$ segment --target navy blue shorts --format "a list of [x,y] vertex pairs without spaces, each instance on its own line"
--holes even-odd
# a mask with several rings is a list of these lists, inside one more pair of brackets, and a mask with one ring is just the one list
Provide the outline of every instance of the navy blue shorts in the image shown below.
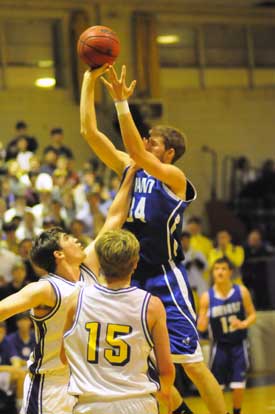
[[245,388],[246,382],[246,374],[249,366],[248,353],[248,349],[247,340],[244,340],[238,344],[232,344],[214,343],[211,353],[210,362],[210,367],[212,372],[216,378],[220,385],[224,386],[229,385],[231,389],[238,388]]
[[156,275],[147,277],[143,274],[143,281],[132,280],[132,284],[147,291],[161,299],[166,310],[167,318],[167,324],[170,340],[172,358],[175,363],[201,362],[203,358],[199,343],[199,339],[196,327],[196,314],[194,310],[194,305],[192,293],[189,284],[185,268],[182,263],[177,264],[172,262],[161,266],[162,272]]

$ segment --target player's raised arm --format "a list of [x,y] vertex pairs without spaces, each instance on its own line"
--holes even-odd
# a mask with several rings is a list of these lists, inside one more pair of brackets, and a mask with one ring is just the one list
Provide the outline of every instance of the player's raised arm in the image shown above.
[[31,283],[22,289],[18,292],[9,296],[1,301],[0,302],[0,321],[3,321],[16,314],[24,312],[32,308],[35,308],[41,306],[54,307],[56,300],[55,294],[49,282],[45,281],[46,282],[37,282]]
[[207,330],[209,322],[209,314],[208,316],[209,308],[209,296],[208,292],[204,292],[201,296],[200,303],[199,313],[197,325],[198,331],[203,332]]
[[121,176],[125,168],[129,163],[129,155],[116,149],[113,144],[106,135],[99,131],[97,125],[95,106],[94,100],[96,79],[100,76],[108,69],[108,65],[105,65],[97,69],[92,70],[87,70],[84,75],[81,92],[80,113],[81,134],[85,139],[94,152],[107,166],[113,170],[120,176]]
[[98,234],[95,240],[86,247],[85,251],[87,255],[84,264],[90,268],[97,276],[99,269],[99,265],[97,257],[95,250],[94,245],[96,241],[104,232],[121,228],[127,218],[130,205],[131,195],[133,182],[137,166],[131,165],[128,169],[124,180],[117,194],[110,207],[107,215],[106,220],[102,228]]
[[155,145],[150,138],[147,145],[142,139],[132,117],[127,100],[132,94],[137,83],[133,80],[128,88],[126,84],[126,67],[123,65],[120,78],[119,79],[114,68],[110,65],[108,81],[104,78],[101,78],[108,90],[115,103],[118,115],[119,122],[124,144],[129,155],[136,163],[150,174],[168,185],[174,192],[180,196],[185,195],[186,184],[186,180],[185,176],[181,170],[173,165],[171,165],[175,156],[175,152],[174,148],[167,148],[163,145],[164,152],[161,160],[153,153],[152,147],[148,152],[148,146]]

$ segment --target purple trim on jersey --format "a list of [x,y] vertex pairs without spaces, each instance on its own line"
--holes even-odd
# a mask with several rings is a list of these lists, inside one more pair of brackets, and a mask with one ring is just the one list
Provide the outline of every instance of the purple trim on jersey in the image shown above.
[[148,307],[151,296],[152,295],[148,292],[147,292],[144,298],[143,304],[142,305],[141,316],[141,320],[144,333],[146,339],[150,347],[152,348],[154,345],[153,341],[151,337],[150,331],[148,325],[147,317]]
[[97,284],[98,285],[94,285],[94,286],[96,289],[106,293],[113,294],[119,294],[128,293],[133,291],[137,289],[136,287],[132,287],[130,286],[126,288],[114,289],[108,288],[108,287]]
[[52,317],[58,310],[61,304],[61,294],[59,288],[52,279],[48,278],[43,280],[47,280],[51,285],[55,293],[56,297],[56,303],[49,313],[44,316],[40,317],[36,316],[32,313],[30,313],[30,316],[33,321],[44,321]]
[[26,408],[26,414],[42,414],[42,395],[44,380],[44,375],[35,374],[32,380],[32,382],[30,387],[31,389],[29,395],[28,404]]
[[29,367],[29,371],[33,374],[38,374],[40,367],[41,367],[44,354],[44,342],[47,329],[45,324],[44,321],[38,321],[34,320],[34,324],[36,332],[36,337],[38,337],[38,339],[33,352],[33,356],[34,360],[32,364]]
[[[97,278],[94,272],[88,267],[84,264],[83,263],[80,265],[80,269],[82,269],[88,273],[95,282],[98,282]],[[79,276],[83,279],[82,280],[84,279],[82,274]]]

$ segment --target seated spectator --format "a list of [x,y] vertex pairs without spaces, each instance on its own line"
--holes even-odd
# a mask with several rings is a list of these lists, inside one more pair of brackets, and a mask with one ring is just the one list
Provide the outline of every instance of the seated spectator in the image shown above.
[[18,153],[18,141],[22,136],[26,139],[27,143],[27,150],[32,152],[36,151],[38,147],[38,143],[36,138],[28,135],[27,126],[27,124],[23,121],[18,121],[15,126],[15,131],[16,135],[15,136],[8,144],[6,150],[6,161],[10,160],[11,159],[15,159]]
[[18,242],[22,240],[27,238],[32,239],[39,235],[42,232],[42,228],[39,228],[36,224],[36,220],[31,208],[29,207],[25,212],[23,218],[15,232],[16,236],[17,244],[17,253],[18,251]]
[[20,168],[22,173],[27,172],[30,170],[30,160],[33,155],[33,152],[27,150],[28,142],[27,144],[27,139],[24,137],[20,137],[17,142],[18,152],[16,159]]
[[57,169],[58,152],[54,148],[48,147],[43,151],[43,156],[40,169],[40,172],[43,173],[49,174],[51,177],[56,167]]
[[78,211],[76,218],[82,220],[85,225],[85,233],[89,235],[93,238],[95,238],[102,226],[104,222],[105,218],[105,210],[102,209],[102,204],[100,190],[99,186],[95,184],[93,188],[85,195],[87,200],[80,211]]
[[195,216],[188,218],[187,225],[187,230],[191,235],[191,247],[196,251],[198,251],[202,253],[207,260],[211,249],[213,248],[213,244],[211,240],[209,238],[202,234],[202,223],[200,218],[196,216]]
[[235,245],[231,243],[231,237],[230,233],[226,230],[222,230],[217,233],[216,238],[216,247],[211,250],[209,254],[208,263],[211,269],[216,260],[220,258],[225,256],[228,258],[235,268],[233,273],[232,280],[236,283],[241,283],[242,281],[241,273],[240,269],[243,264],[244,260],[244,250],[242,246]]
[[245,254],[245,261],[252,258],[257,258],[267,256],[274,254],[274,248],[267,242],[263,240],[263,237],[261,231],[257,229],[254,229],[248,234],[247,241],[244,246]]
[[[26,269],[24,264],[22,260],[18,260],[12,267],[11,273],[12,275],[12,280],[5,286],[1,288],[0,289],[0,300],[4,299],[5,298],[10,295],[15,293],[22,289],[26,284]],[[16,322],[16,317],[12,317],[7,320],[7,325],[8,333],[11,333],[17,330]]]
[[17,224],[12,221],[8,223],[4,223],[2,228],[3,232],[3,240],[1,241],[1,245],[8,250],[16,254],[17,256],[18,252],[18,241],[16,236]]
[[70,148],[69,148],[63,144],[64,138],[64,133],[62,128],[53,128],[50,132],[51,144],[45,148],[44,152],[50,149],[57,151],[58,156],[64,156],[68,158],[73,158],[73,154]]
[[89,236],[84,234],[84,232],[85,226],[83,221],[78,219],[74,219],[71,223],[69,231],[72,235],[80,241],[83,247],[84,247],[88,246],[91,242],[92,240]]
[[27,370],[27,362],[29,358],[31,353],[34,349],[35,343],[35,338],[34,333],[32,329],[33,327],[31,319],[29,313],[25,312],[26,313],[16,314],[16,322],[17,330],[7,336],[7,337],[11,351],[12,358],[13,357],[19,358],[19,362],[23,369]]
[[26,204],[25,189],[21,189],[15,193],[15,198],[14,205],[5,212],[4,217],[5,222],[8,223],[12,221],[15,216],[19,216],[19,217],[23,218],[25,212],[28,208]]
[[207,291],[208,287],[206,282],[203,276],[203,272],[207,269],[208,264],[206,259],[202,253],[194,250],[191,246],[191,236],[189,232],[184,231],[181,235],[181,242],[182,248],[184,255],[184,260],[183,262],[187,271],[188,277],[189,282],[192,289],[200,296],[203,292]]
[[6,326],[5,322],[0,322],[0,414],[17,414],[16,403],[16,395],[15,391],[16,387],[16,382],[20,375],[22,379],[22,370],[18,367],[14,365],[12,359],[12,355],[6,333]]
[[[15,264],[20,260],[20,257],[0,245],[0,255],[1,271],[0,273],[4,280],[4,285],[12,281],[12,269]],[[0,290],[0,300],[1,298],[1,288]]]
[[37,281],[38,279],[35,269],[30,259],[30,258],[29,254],[32,246],[32,240],[27,238],[22,240],[21,240],[18,245],[18,249],[21,259],[25,265],[26,271],[26,277],[25,282],[27,283]]

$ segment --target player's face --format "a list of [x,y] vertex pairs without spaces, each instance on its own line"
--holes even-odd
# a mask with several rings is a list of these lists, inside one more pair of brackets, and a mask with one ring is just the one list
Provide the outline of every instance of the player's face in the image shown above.
[[86,255],[82,246],[78,239],[71,235],[70,234],[62,233],[61,237],[60,238],[60,246],[68,262],[78,262],[80,263],[85,259]]
[[146,150],[153,154],[154,155],[162,162],[164,162],[164,157],[167,150],[166,150],[163,138],[161,136],[155,135],[150,135],[145,145]]
[[216,284],[222,284],[230,282],[232,272],[227,263],[216,263],[213,268],[213,272],[214,282]]

